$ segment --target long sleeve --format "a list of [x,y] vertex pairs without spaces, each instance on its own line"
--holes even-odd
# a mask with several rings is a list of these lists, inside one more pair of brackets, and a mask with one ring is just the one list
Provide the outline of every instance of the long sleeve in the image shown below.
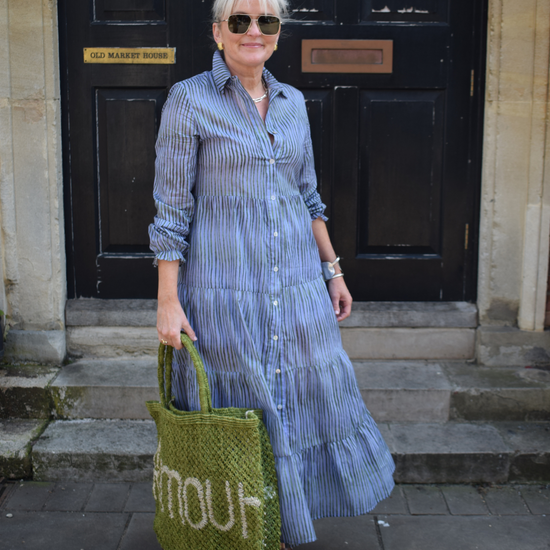
[[304,160],[299,181],[299,188],[305,203],[310,213],[312,221],[320,217],[325,221],[329,219],[322,213],[326,210],[326,205],[322,201],[317,189],[317,179],[315,171],[313,149],[312,144],[310,127],[304,101],[304,123],[306,126],[304,148]]
[[189,233],[189,228],[193,218],[195,203],[192,192],[196,178],[199,138],[197,134],[192,109],[183,86],[180,82],[172,88],[163,109],[159,133],[156,144],[156,153],[154,190],[153,194],[157,211],[154,221],[149,227],[150,247],[156,255],[155,263],[159,260],[177,260],[184,261],[188,247],[187,237]]

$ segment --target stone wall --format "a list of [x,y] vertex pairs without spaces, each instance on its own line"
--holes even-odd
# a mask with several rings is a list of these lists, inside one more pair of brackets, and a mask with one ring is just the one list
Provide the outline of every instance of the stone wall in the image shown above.
[[60,106],[58,53],[57,7],[54,0],[0,0],[0,121],[0,192],[2,275],[2,285],[0,289],[0,307],[6,312],[10,328],[6,345],[6,355],[18,360],[60,362],[65,354],[64,310],[66,298],[65,259],[63,221]]
[[[547,285],[550,224],[550,175],[546,161],[549,157],[548,130],[548,85],[550,38],[550,0],[489,0],[489,21],[483,174],[482,183],[478,302],[481,327],[478,340],[479,359],[488,364],[507,364],[550,360],[550,341],[547,333],[542,333],[544,326]],[[532,331],[540,331],[540,336],[533,335]]]

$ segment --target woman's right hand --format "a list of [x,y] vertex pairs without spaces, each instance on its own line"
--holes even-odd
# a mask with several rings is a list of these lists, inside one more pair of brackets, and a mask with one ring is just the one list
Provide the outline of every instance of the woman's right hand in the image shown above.
[[177,295],[177,275],[179,262],[159,260],[159,287],[157,317],[157,329],[159,341],[171,346],[176,349],[182,349],[180,333],[184,332],[194,341],[198,340],[184,312]]
[[160,342],[168,342],[168,345],[176,349],[180,349],[184,346],[181,342],[180,332],[184,331],[191,340],[196,341],[197,337],[188,320],[178,299],[162,299],[158,301],[157,318],[157,330]]

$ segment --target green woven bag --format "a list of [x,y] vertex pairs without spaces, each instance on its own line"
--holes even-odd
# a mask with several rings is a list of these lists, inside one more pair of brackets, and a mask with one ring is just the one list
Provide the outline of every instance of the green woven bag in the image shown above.
[[279,504],[274,458],[267,431],[262,420],[262,411],[242,408],[212,409],[208,380],[201,359],[190,338],[182,333],[182,343],[190,354],[197,374],[201,410],[187,412],[176,409],[172,403],[171,379],[173,348],[161,344],[159,348],[158,367],[160,402],[148,401],[146,405],[157,426],[158,444],[154,459],[153,492],[156,500],[155,531],[160,544],[166,550],[279,550],[281,531]]

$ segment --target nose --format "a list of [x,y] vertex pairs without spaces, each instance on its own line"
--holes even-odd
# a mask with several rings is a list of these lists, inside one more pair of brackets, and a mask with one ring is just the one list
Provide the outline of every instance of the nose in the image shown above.
[[262,34],[259,27],[258,22],[258,21],[253,19],[249,28],[247,32],[247,34],[248,34],[252,36],[258,36]]

